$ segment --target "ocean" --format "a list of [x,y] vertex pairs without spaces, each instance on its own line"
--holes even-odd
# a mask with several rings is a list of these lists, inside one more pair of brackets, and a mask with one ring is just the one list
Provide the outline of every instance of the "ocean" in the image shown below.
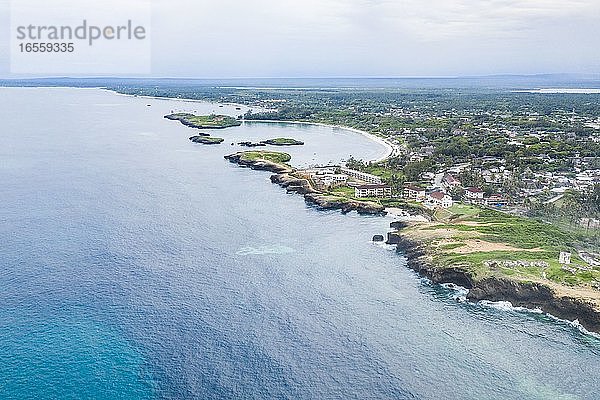
[[289,148],[294,166],[339,162],[349,157],[375,160],[387,151],[383,146],[355,132],[323,126],[276,123],[248,123],[212,134],[226,139],[222,145],[206,146],[190,143],[194,130],[162,117],[173,111],[238,114],[247,110],[229,105],[123,96],[100,89],[52,88],[0,88],[1,131],[0,137],[0,399],[552,399],[599,399],[600,340],[563,321],[525,310],[461,302],[459,291],[428,283],[406,267],[405,258],[392,247],[371,243],[373,234],[386,234],[391,218],[318,210],[269,181],[270,173],[241,168],[224,160],[222,156],[242,149],[231,142],[293,136],[307,145]]

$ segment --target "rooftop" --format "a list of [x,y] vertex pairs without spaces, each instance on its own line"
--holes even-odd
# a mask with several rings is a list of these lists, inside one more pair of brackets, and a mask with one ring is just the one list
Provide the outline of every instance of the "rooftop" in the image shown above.
[[356,186],[356,189],[373,189],[386,188],[390,188],[390,186],[383,184],[364,184],[366,185],[362,185]]
[[481,193],[484,191],[478,188],[472,187],[470,187],[466,189],[468,191],[474,193]]

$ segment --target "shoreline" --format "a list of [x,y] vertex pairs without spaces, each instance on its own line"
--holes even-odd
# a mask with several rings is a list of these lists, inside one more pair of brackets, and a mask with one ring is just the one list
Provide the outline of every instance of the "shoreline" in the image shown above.
[[303,196],[306,203],[314,205],[322,209],[339,210],[344,214],[354,210],[360,214],[379,215],[387,215],[384,207],[369,201],[364,201],[337,196],[315,189],[308,180],[303,177],[295,175],[296,170],[287,164],[266,159],[266,158],[257,158],[247,159],[245,155],[251,153],[260,153],[260,151],[247,151],[224,155],[225,159],[240,166],[263,171],[273,172],[275,174],[270,176],[270,181],[285,189],[289,193],[296,193]]
[[436,247],[423,238],[415,237],[404,230],[410,227],[417,227],[427,218],[414,216],[408,217],[399,209],[377,208],[372,204],[354,199],[337,197],[314,189],[307,179],[294,175],[294,169],[288,165],[262,159],[244,160],[244,154],[253,152],[238,152],[224,157],[230,162],[253,169],[274,172],[269,180],[290,192],[302,195],[307,203],[315,205],[322,209],[337,209],[344,213],[355,210],[360,214],[369,214],[386,215],[392,210],[395,221],[391,222],[386,243],[396,246],[396,251],[406,258],[408,268],[427,278],[434,284],[452,284],[469,289],[466,298],[472,305],[482,301],[495,302],[508,302],[513,307],[520,307],[530,310],[540,310],[550,317],[579,327],[583,334],[600,335],[600,304],[598,296],[588,296],[576,287],[566,288],[561,285],[534,279],[523,279],[495,273],[478,274],[460,261],[445,265],[436,260]]
[[379,144],[383,145],[386,149],[386,153],[385,155],[373,160],[365,160],[368,162],[381,162],[386,160],[391,157],[398,148],[398,147],[390,143],[386,139],[365,131],[341,125],[336,125],[318,122],[298,121],[274,120],[248,120],[242,119],[243,122],[251,123],[255,122],[260,123],[278,123],[299,124],[303,124],[326,127],[335,128],[349,131],[360,134]]
[[[455,267],[439,267],[429,262],[425,258],[428,252],[427,246],[398,235],[405,243],[398,243],[397,248],[407,258],[409,267],[437,284],[446,283],[452,283],[469,288],[468,301],[475,302],[483,300],[494,301],[508,301],[515,307],[538,308],[554,318],[571,323],[578,321],[581,326],[592,334],[600,333],[600,311],[578,298],[555,293],[551,287],[540,282],[533,282],[527,283],[500,277],[491,277],[478,282],[474,282],[470,273],[459,266]],[[395,147],[384,139],[376,135],[358,129],[318,122],[273,120],[241,120],[246,122],[308,124],[347,130],[357,133],[385,146],[387,150],[386,155],[373,161],[379,162],[388,158],[393,154]],[[86,88],[75,89],[105,90],[122,96],[141,97],[163,100],[176,100],[184,102],[194,102],[214,104],[233,104],[231,103],[219,103],[202,100],[155,96],[138,96],[122,93],[106,88]],[[291,191],[295,191],[295,184],[286,186],[280,182],[271,181]],[[345,209],[336,205],[336,208]],[[248,108],[249,106],[239,105]]]
[[[355,128],[318,122],[275,120],[247,120],[243,119],[240,121],[244,122],[275,123],[306,124],[340,129],[350,131],[364,136],[379,144],[383,145],[386,149],[386,153],[384,155],[372,160],[365,160],[368,162],[382,162],[399,152],[399,146],[392,144],[387,140],[374,134],[361,130]],[[248,105],[237,103],[220,103],[212,101],[185,98],[161,96],[137,95],[122,93],[115,90],[103,87],[97,89],[108,91],[123,96],[135,97],[160,100],[174,100],[184,102],[194,102],[201,103],[218,104],[241,107],[249,109],[253,109],[253,107]]]
[[[414,221],[400,221],[397,215],[391,214],[395,217],[389,226],[396,229],[388,233],[387,243],[396,246],[396,251],[405,257],[407,267],[436,285],[451,284],[468,289],[466,300],[471,304],[477,304],[483,301],[492,302],[509,302],[512,308],[523,308],[532,312],[540,310],[551,318],[578,328],[581,333],[600,338],[600,306],[577,294],[577,288],[573,288],[573,292],[566,291],[559,287],[542,281],[514,279],[508,276],[489,275],[478,277],[471,271],[459,264],[446,266],[438,264],[433,258],[435,251],[424,241],[412,237],[402,232],[403,228],[421,222],[421,218],[410,218]],[[344,213],[356,210],[359,214],[384,215],[393,209],[375,209],[369,203],[351,199],[335,199],[326,193],[319,192],[313,188],[308,180],[294,175],[294,169],[288,165],[261,159],[243,160],[244,151],[229,155],[225,155],[225,159],[240,166],[274,173],[270,178],[271,182],[280,186],[290,193],[296,193],[303,196],[307,204],[311,204],[323,209],[337,209]]]
[[[397,250],[403,254],[407,261],[407,267],[436,284],[452,284],[468,289],[466,300],[474,304],[484,301],[495,302],[509,302],[513,308],[521,307],[533,312],[537,309],[554,319],[575,326],[580,325],[582,333],[592,335],[596,337],[600,337],[600,309],[597,304],[591,302],[583,296],[578,296],[574,293],[560,292],[559,288],[545,282],[535,280],[527,281],[512,278],[508,276],[498,276],[492,275],[477,279],[472,273],[459,264],[447,266],[439,265],[433,260],[434,250],[424,242],[418,239],[412,238],[402,233],[402,228],[388,234],[388,240],[392,238]],[[578,292],[575,287],[572,292]]]

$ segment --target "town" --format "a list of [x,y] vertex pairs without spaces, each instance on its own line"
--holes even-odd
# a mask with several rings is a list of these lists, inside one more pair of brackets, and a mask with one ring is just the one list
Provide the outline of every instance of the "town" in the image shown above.
[[[113,89],[126,94],[178,97],[244,104],[262,111],[249,111],[241,119],[317,122],[359,129],[382,138],[394,148],[393,153],[384,162],[371,163],[349,157],[344,166],[339,166],[317,178],[315,184],[352,197],[377,199],[381,204],[403,204],[429,210],[437,208],[450,208],[457,202],[492,208],[515,215],[539,218],[549,222],[587,229],[600,229],[600,103],[598,94],[547,94],[524,90],[494,89],[398,89],[388,88],[356,90],[348,88],[311,89],[248,88],[244,89],[191,86],[160,87],[116,85]],[[358,177],[341,171],[342,167],[379,178]],[[372,188],[367,185],[386,185]]]
[[[460,203],[489,208],[507,212],[519,210],[514,204],[501,190],[502,184],[509,174],[504,171],[498,170],[484,171],[486,192],[482,187],[464,186],[458,177],[460,173],[466,166],[447,172],[435,174],[431,173],[424,174],[424,180],[413,183],[407,183],[399,190],[384,182],[382,178],[370,173],[335,165],[310,168],[296,171],[297,175],[310,181],[317,190],[362,199],[392,202],[399,199],[414,206],[421,207],[425,210],[450,209],[455,203]],[[595,175],[583,174],[577,174],[573,180],[563,179],[557,181],[566,185],[550,188],[551,192],[557,194],[545,204],[552,204],[560,201],[565,195],[566,191],[572,188],[583,191],[588,190],[600,179],[599,171],[594,171]],[[597,218],[582,217],[579,222],[583,227],[595,229],[600,227],[600,222]],[[542,189],[526,187],[522,193],[522,197],[539,195],[543,193]],[[499,191],[489,191],[490,187]],[[570,182],[574,186],[567,186]],[[547,181],[552,182],[552,178]]]

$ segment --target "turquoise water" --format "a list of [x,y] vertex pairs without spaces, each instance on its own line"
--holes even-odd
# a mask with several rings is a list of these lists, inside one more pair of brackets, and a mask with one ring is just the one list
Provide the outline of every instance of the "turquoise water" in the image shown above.
[[355,133],[319,126],[251,123],[216,133],[227,141],[214,147],[191,144],[187,139],[194,131],[161,117],[172,110],[241,113],[232,106],[127,97],[92,89],[0,89],[3,126],[0,136],[0,399],[124,398],[201,399],[221,398],[366,399],[597,399],[600,392],[600,341],[570,325],[543,315],[456,302],[456,292],[426,283],[405,267],[404,257],[388,247],[371,244],[372,234],[385,233],[390,219],[320,211],[269,182],[269,174],[240,168],[223,160],[223,155],[240,149],[229,143],[288,135],[305,141],[307,146],[289,149],[297,166],[339,160],[348,156],[378,158],[386,149]]
[[78,399],[83,398],[106,399],[124,398],[131,399],[145,399],[152,398],[152,378],[145,369],[143,356],[115,329],[104,323],[91,320],[80,310],[66,309],[55,314],[48,311],[41,315],[34,312],[34,307],[21,307],[12,309],[3,309],[0,334],[0,340],[3,345],[0,349],[0,358],[3,362],[0,366],[0,374],[4,382],[0,388],[3,398],[37,399],[44,398]]

